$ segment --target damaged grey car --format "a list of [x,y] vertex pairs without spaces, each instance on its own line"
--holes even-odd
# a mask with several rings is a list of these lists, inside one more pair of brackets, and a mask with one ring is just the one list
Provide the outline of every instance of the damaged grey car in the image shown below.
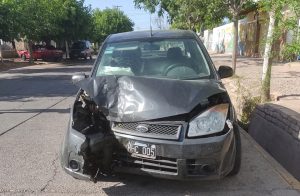
[[89,77],[84,74],[73,75],[72,82],[80,88],[71,110],[69,126],[62,146],[61,157],[61,163],[64,170],[69,174],[78,179],[97,181],[103,176],[114,175],[121,172],[147,175],[161,178],[182,180],[189,179],[218,179],[230,175],[235,175],[240,171],[241,157],[241,146],[240,135],[233,107],[227,92],[220,79],[232,76],[232,71],[231,67],[221,66],[216,70],[206,50],[197,35],[191,31],[175,30],[167,31],[145,31],[129,32],[111,35],[104,41]]

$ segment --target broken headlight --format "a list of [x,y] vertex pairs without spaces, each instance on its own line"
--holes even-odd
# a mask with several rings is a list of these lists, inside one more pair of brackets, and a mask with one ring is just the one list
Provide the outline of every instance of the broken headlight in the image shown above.
[[188,137],[193,137],[207,135],[219,132],[221,132],[224,128],[226,120],[229,107],[229,104],[220,104],[210,108],[193,119],[189,124]]

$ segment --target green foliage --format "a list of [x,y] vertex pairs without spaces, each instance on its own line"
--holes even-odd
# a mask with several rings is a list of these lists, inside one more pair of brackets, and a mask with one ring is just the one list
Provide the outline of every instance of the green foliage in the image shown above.
[[241,117],[240,124],[243,128],[247,130],[250,122],[250,118],[252,113],[256,107],[257,105],[261,103],[261,98],[259,97],[252,97],[248,96],[250,97],[243,97],[244,105],[243,103],[242,109],[242,113]]
[[[16,7],[16,11],[18,14],[18,22],[21,28],[19,30],[20,36],[25,38],[28,40],[38,41],[42,40],[43,37],[52,32],[56,30],[56,26],[52,25],[51,21],[52,23],[53,18],[51,18],[51,12],[46,0],[35,0],[29,1],[23,0],[17,1],[12,0],[14,3]],[[55,3],[54,3],[50,5],[55,5]]]
[[223,0],[212,0],[214,1],[208,0],[134,0],[135,4],[138,8],[143,8],[148,11],[152,13],[157,11],[159,16],[167,12],[169,16],[169,21],[173,28],[188,29],[199,30],[205,28],[211,28],[221,23],[222,19],[226,16],[228,16],[228,13],[226,9],[223,5]]
[[65,40],[72,40],[88,38],[91,28],[91,11],[90,7],[86,7],[83,0],[79,1],[75,0],[7,0],[0,0],[0,26],[1,24],[0,36],[2,39],[10,41],[21,37],[31,41]]
[[5,41],[10,41],[16,38],[18,38],[18,32],[20,28],[19,23],[19,18],[17,17],[16,6],[12,1],[8,1],[0,0],[0,38],[4,40]]
[[93,40],[98,43],[103,42],[106,37],[110,34],[123,32],[132,31],[133,29],[134,24],[123,12],[118,9],[110,9],[108,8],[103,10],[95,9],[92,14],[93,26]]
[[298,21],[300,17],[300,1],[298,0],[270,0],[266,1],[259,1],[259,9],[262,11],[269,12],[273,10],[274,10],[276,23],[275,26],[274,32],[273,39],[277,39],[285,32],[290,30],[293,31],[298,30]]
[[92,18],[91,7],[89,6],[85,6],[83,0],[78,1],[76,0],[59,0],[64,2],[61,5],[61,10],[60,15],[58,19],[58,24],[61,28],[61,33],[57,35],[58,39],[63,40],[72,41],[82,39],[90,39],[92,36],[92,27],[93,23]]
[[243,78],[237,77],[236,79],[237,93],[236,91],[237,101],[235,107],[237,110],[238,116],[240,117],[239,124],[243,129],[247,130],[250,120],[251,115],[257,105],[261,103],[261,97],[257,96],[253,96],[253,94],[249,91],[250,90],[241,84],[241,80],[243,80]]
[[300,42],[295,41],[290,44],[286,45],[283,52],[284,57],[288,60],[291,61],[295,60],[295,57],[298,55],[300,55]]
[[[264,58],[263,70],[262,83],[262,90],[261,95],[262,101],[267,101],[270,97],[271,72],[272,60],[272,53],[271,48],[275,40],[276,40],[286,33],[289,29],[290,30],[297,28],[297,20],[299,19],[300,11],[300,0],[268,0],[264,1],[259,1],[260,10],[264,11],[269,12],[270,19],[268,37],[267,35],[266,44]],[[294,43],[296,40],[296,44],[291,44],[286,47],[283,53],[286,57],[291,58],[298,50],[298,46],[299,44],[297,39],[294,39]],[[286,11],[292,11],[289,13]]]

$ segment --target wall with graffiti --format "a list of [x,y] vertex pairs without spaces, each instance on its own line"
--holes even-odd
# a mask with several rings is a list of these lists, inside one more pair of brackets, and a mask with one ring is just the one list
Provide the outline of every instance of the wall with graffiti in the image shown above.
[[[204,31],[204,43],[208,51],[215,53],[232,53],[233,47],[234,31],[234,27],[233,23],[229,23],[229,24],[214,28],[213,30],[208,30]],[[247,29],[245,24],[247,23],[247,19],[244,19],[239,21],[239,44],[240,42],[243,47],[242,43],[245,42]]]
[[231,23],[213,29],[213,41],[212,48],[213,46],[213,51],[217,53],[231,53],[233,48],[233,23]]

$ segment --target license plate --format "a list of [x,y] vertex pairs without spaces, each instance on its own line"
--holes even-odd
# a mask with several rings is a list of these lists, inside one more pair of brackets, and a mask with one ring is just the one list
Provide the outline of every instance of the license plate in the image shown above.
[[155,159],[156,157],[156,146],[153,144],[146,144],[141,142],[133,141],[129,141],[127,145],[127,149],[129,153],[130,153],[134,156],[144,157],[146,158]]

